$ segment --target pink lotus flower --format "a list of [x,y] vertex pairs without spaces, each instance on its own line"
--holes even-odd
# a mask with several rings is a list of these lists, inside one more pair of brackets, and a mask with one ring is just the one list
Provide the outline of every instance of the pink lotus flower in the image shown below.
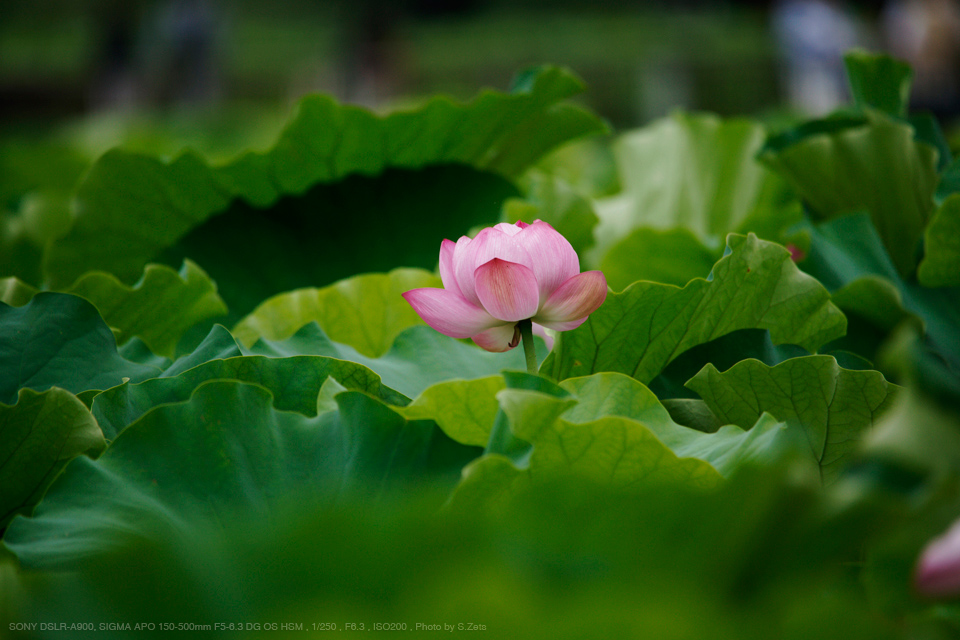
[[520,341],[518,322],[528,319],[541,326],[560,331],[575,329],[605,301],[608,286],[601,271],[580,272],[578,256],[568,241],[548,223],[538,220],[531,224],[520,222],[514,224],[502,223],[482,230],[475,238],[461,237],[456,243],[443,239],[440,251],[439,266],[443,289],[424,288],[408,291],[402,295],[426,323],[441,333],[456,338],[469,338],[488,351],[501,352],[514,348]]
[[924,550],[919,560],[915,576],[915,583],[918,591],[925,595],[935,597],[951,597],[960,595],[960,520],[957,520],[948,531],[931,541]]

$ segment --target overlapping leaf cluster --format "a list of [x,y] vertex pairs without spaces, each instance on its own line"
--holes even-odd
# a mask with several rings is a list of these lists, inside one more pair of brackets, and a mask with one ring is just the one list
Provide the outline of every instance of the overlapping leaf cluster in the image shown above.
[[[581,84],[566,70],[544,68],[522,75],[509,95],[489,91],[462,105],[439,97],[414,110],[380,116],[321,97],[306,97],[272,149],[217,165],[192,152],[169,161],[114,149],[93,163],[75,186],[4,184],[0,299],[0,622],[99,620],[263,621],[332,622],[480,623],[495,637],[830,638],[947,637],[958,629],[956,607],[931,607],[909,591],[911,565],[923,543],[960,512],[960,388],[957,322],[956,169],[932,119],[906,117],[907,69],[886,58],[853,53],[847,60],[857,104],[847,112],[770,137],[761,123],[681,113],[613,140],[621,192],[595,199],[562,180],[563,155],[538,162],[557,145],[606,128],[596,116],[565,101]],[[540,375],[525,373],[521,353],[491,354],[427,328],[399,295],[410,288],[441,285],[433,270],[440,240],[493,222],[540,217],[569,237],[586,267],[603,268],[614,291],[582,327],[558,336],[550,353],[539,340]]]

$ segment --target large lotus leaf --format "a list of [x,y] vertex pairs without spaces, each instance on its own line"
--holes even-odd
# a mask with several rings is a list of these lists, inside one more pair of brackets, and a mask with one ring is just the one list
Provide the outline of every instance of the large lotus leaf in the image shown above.
[[620,294],[610,293],[605,303],[579,328],[562,334],[540,370],[558,380],[604,371],[623,372],[644,383],[649,383],[673,360],[688,349],[740,329],[767,329],[774,344],[796,344],[810,351],[843,334],[846,327],[845,317],[830,301],[828,292],[814,279],[799,271],[784,248],[756,237],[730,234],[727,241],[730,253],[715,264],[710,280],[694,279],[683,288],[646,282],[635,283]]
[[854,371],[842,369],[832,356],[809,356],[790,359],[772,368],[756,360],[744,360],[722,373],[709,363],[686,384],[698,393],[721,421],[748,428],[765,412],[785,422],[802,428],[826,482],[834,481],[847,456],[857,447],[862,433],[873,425],[894,400],[897,387],[886,381],[879,371]]
[[[76,220],[70,232],[47,248],[45,271],[51,286],[63,286],[90,270],[105,270],[128,282],[136,277],[145,263],[193,231],[193,241],[185,242],[185,249],[196,249],[205,240],[233,240],[218,237],[241,221],[259,223],[258,229],[247,229],[244,243],[228,245],[236,260],[265,265],[246,254],[264,242],[258,254],[285,257],[300,266],[307,257],[293,255],[294,247],[314,259],[329,250],[335,254],[324,263],[335,267],[346,243],[353,252],[365,237],[369,257],[377,258],[373,248],[394,248],[389,256],[407,255],[418,233],[404,234],[403,241],[392,234],[401,224],[421,231],[439,223],[444,233],[462,232],[481,219],[496,219],[500,201],[513,191],[501,176],[514,177],[547,151],[566,140],[605,129],[599,118],[561,101],[582,90],[581,82],[565,70],[545,66],[522,77],[510,95],[489,91],[462,105],[438,96],[417,109],[379,116],[359,107],[341,105],[324,95],[303,98],[294,116],[270,151],[248,154],[217,168],[191,152],[167,162],[116,150],[108,152],[94,164],[79,187],[75,199]],[[190,253],[219,283],[223,294],[233,310],[232,294],[212,260]],[[202,233],[197,227],[223,211],[237,197],[251,206],[237,204],[227,216],[233,223],[210,224]],[[350,271],[381,270],[402,264],[414,266],[418,263],[399,260],[390,265]],[[412,171],[440,164],[446,168],[437,173]],[[210,248],[212,259],[229,253],[228,248]],[[304,281],[269,293],[311,284],[304,273]],[[420,216],[413,216],[415,200],[422,199]],[[308,193],[304,200],[289,197],[281,204],[280,197]],[[385,183],[375,179],[393,169]],[[436,210],[441,201],[446,207],[444,217]],[[351,183],[340,189],[332,188],[345,180]],[[485,195],[487,203],[470,204]],[[333,274],[327,282],[347,274]],[[440,190],[436,198],[428,187]],[[274,237],[259,235],[268,229]]]
[[256,521],[266,525],[279,506],[296,499],[313,501],[382,500],[411,483],[453,485],[461,468],[478,450],[453,443],[430,421],[409,421],[370,396],[351,390],[335,396],[337,408],[312,417],[276,409],[270,393],[260,386],[231,381],[210,381],[197,387],[187,402],[158,406],[124,430],[97,461],[76,457],[50,489],[32,518],[13,519],[4,540],[26,568],[65,568],[85,558],[101,554],[133,538],[153,540],[169,535],[186,541],[203,525],[222,526],[227,532],[238,523]]
[[[909,318],[911,314],[921,319],[927,336],[941,354],[952,362],[953,367],[960,367],[960,342],[956,338],[956,327],[960,325],[960,305],[955,304],[960,291],[957,287],[931,288],[918,285],[915,281],[902,279],[893,266],[869,217],[864,214],[843,217],[810,227],[809,231],[811,239],[810,252],[803,265],[804,270],[815,277],[831,290],[839,289],[839,301],[848,302],[852,299],[855,303],[849,310],[856,314],[863,301],[861,295],[853,296],[844,293],[842,288],[855,287],[878,303],[892,304],[898,298],[890,292],[892,286],[897,292],[904,311],[894,308],[885,313],[876,308],[863,316],[882,331],[881,339],[886,337],[890,322],[898,317]],[[875,284],[853,285],[859,280],[865,278]],[[874,359],[874,353],[863,353],[865,358]],[[883,279],[890,284],[879,284]]]
[[580,194],[558,177],[535,171],[531,171],[521,181],[525,196],[525,200],[508,200],[504,206],[504,217],[510,224],[521,220],[530,224],[538,219],[548,222],[571,243],[581,259],[581,267],[587,251],[594,243],[594,228],[599,222],[590,200]]
[[386,353],[399,333],[412,326],[424,323],[401,294],[412,289],[427,287],[442,288],[441,280],[432,273],[419,269],[399,268],[384,274],[363,274],[336,283],[327,287],[302,289],[280,294],[261,303],[254,311],[235,326],[232,333],[243,344],[249,346],[261,338],[277,341],[289,338],[305,325],[315,321],[331,340],[350,346],[365,356],[376,358]]
[[334,183],[321,183],[300,194],[282,196],[267,208],[258,208],[236,199],[227,210],[197,225],[155,259],[166,264],[180,264],[185,258],[195,259],[210,274],[231,311],[230,321],[238,320],[265,299],[278,293],[306,287],[323,286],[362,272],[385,272],[400,266],[433,269],[437,263],[441,238],[457,238],[473,227],[497,222],[503,201],[519,194],[517,188],[504,178],[463,165],[435,165],[416,170],[387,169],[374,176],[354,174]]
[[186,401],[195,388],[210,380],[234,380],[258,384],[271,392],[277,410],[296,411],[305,415],[316,415],[317,394],[329,376],[348,389],[360,390],[391,403],[405,404],[409,399],[381,384],[379,376],[360,364],[319,356],[300,356],[285,358],[270,358],[262,356],[240,356],[213,360],[187,370],[175,376],[151,379],[138,384],[123,384],[105,391],[94,398],[91,409],[106,437],[112,440],[125,428],[153,407],[163,404]]
[[766,133],[762,125],[746,120],[725,120],[706,114],[678,113],[653,124],[621,136],[614,145],[623,191],[619,196],[597,202],[597,212],[601,222],[596,231],[599,256],[634,229],[642,226],[660,230],[684,226],[703,242],[713,244],[730,232],[754,230],[742,226],[747,220],[780,217],[786,203],[790,201],[783,181],[756,160],[755,156],[762,146]]
[[814,215],[822,221],[864,210],[868,211],[888,253],[900,274],[906,276],[912,273],[916,265],[917,244],[934,210],[934,195],[938,180],[937,163],[939,154],[933,146],[915,139],[914,127],[876,112],[870,112],[857,124],[837,125],[830,131],[817,131],[804,135],[792,132],[770,139],[759,157],[787,179],[808,204]]
[[576,423],[589,422],[605,416],[620,416],[642,424],[680,458],[697,458],[707,462],[726,477],[746,461],[767,461],[777,458],[782,450],[791,445],[790,434],[786,433],[785,425],[769,415],[759,415],[754,422],[742,428],[728,423],[714,433],[706,433],[677,424],[652,392],[636,380],[618,373],[603,373],[585,377],[566,380],[559,385],[573,394],[578,403],[562,415],[564,419]]
[[960,286],[960,194],[954,194],[945,200],[935,214],[925,232],[925,254],[918,271],[918,278],[921,284],[928,287]]
[[[426,326],[412,327],[400,333],[387,353],[377,358],[366,357],[350,346],[332,342],[314,322],[305,326],[292,337],[282,342],[260,340],[244,352],[248,354],[287,357],[297,355],[320,355],[362,364],[380,376],[384,385],[410,398],[414,398],[432,385],[448,380],[481,378],[495,374],[506,369],[521,370],[526,368],[522,349],[517,348],[505,353],[492,353],[443,335]],[[534,337],[538,359],[541,363],[546,353],[545,343],[538,337]]]
[[97,454],[106,446],[101,430],[85,405],[73,395],[58,387],[39,393],[26,389],[20,389],[16,404],[10,406],[0,403],[0,533],[16,513],[28,514],[40,500],[47,488],[69,460],[84,453]]
[[19,389],[26,388],[41,391],[56,386],[76,394],[83,391],[107,389],[121,383],[126,378],[138,381],[159,375],[159,369],[125,360],[118,354],[114,336],[93,305],[78,296],[60,293],[40,292],[23,307],[12,307],[0,302],[0,402],[12,403]]
[[679,227],[673,229],[661,230],[650,228],[640,228],[633,231],[619,242],[612,246],[603,259],[600,266],[611,289],[619,292],[640,279],[682,287],[694,278],[704,278],[710,273],[714,264],[721,256],[719,248],[712,250],[707,247],[687,228]]

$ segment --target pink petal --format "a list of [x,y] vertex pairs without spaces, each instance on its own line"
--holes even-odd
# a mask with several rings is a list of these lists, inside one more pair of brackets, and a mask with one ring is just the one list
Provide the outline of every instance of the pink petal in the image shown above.
[[[516,224],[504,223],[500,223],[494,226],[498,229],[509,236],[514,236],[520,232],[524,227],[520,226],[521,222]],[[528,226],[525,222],[523,226]]]
[[444,289],[454,292],[462,296],[460,289],[456,281],[453,265],[456,244],[449,240],[445,239],[442,241],[439,258],[439,269],[441,279]]
[[477,294],[483,306],[493,317],[506,322],[514,322],[531,317],[536,314],[539,306],[539,296],[537,282],[532,271],[523,265],[495,258],[477,268],[475,275]]
[[569,278],[550,296],[537,315],[533,318],[535,322],[559,331],[569,330],[579,325],[604,302],[607,294],[607,284],[602,271],[588,271]]
[[517,240],[529,253],[533,262],[533,269],[539,285],[540,302],[543,303],[567,280],[580,272],[578,255],[567,240],[548,223],[538,220],[528,226],[517,236]]
[[481,230],[475,238],[461,250],[458,248],[454,256],[455,277],[461,292],[466,299],[475,304],[481,304],[476,289],[475,273],[477,268],[495,258],[523,265],[533,270],[533,262],[529,253],[510,235],[499,229],[499,225]]
[[960,594],[960,521],[957,521],[948,531],[928,544],[921,557],[917,569],[915,580],[918,591],[926,595],[935,597],[946,596],[954,596]]
[[485,350],[493,352],[503,352],[512,349],[518,345],[521,338],[519,328],[515,323],[507,323],[491,328],[472,337],[473,341]]
[[430,326],[439,332],[454,338],[465,338],[473,336],[500,323],[481,308],[470,303],[457,293],[445,289],[429,288],[421,288],[405,292],[403,296],[421,318]]

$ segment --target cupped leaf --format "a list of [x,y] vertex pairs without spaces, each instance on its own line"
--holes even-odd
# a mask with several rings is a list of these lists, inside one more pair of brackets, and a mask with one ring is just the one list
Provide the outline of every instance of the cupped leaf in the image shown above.
[[[79,187],[75,199],[76,218],[70,232],[52,244],[45,254],[45,271],[51,286],[63,286],[90,270],[108,271],[126,282],[136,277],[144,264],[239,198],[257,209],[273,207],[281,196],[303,193],[318,185],[332,185],[352,176],[378,176],[392,169],[408,171],[393,176],[409,183],[411,171],[429,166],[467,166],[480,176],[515,176],[546,152],[564,141],[606,128],[597,117],[561,101],[582,90],[582,83],[566,70],[546,66],[524,76],[511,95],[488,91],[464,105],[439,96],[413,111],[402,111],[381,117],[359,107],[341,105],[326,96],[308,96],[299,103],[297,111],[272,148],[264,153],[249,153],[224,166],[212,167],[202,158],[189,152],[168,163],[114,149],[96,161]],[[376,195],[386,187],[375,180],[357,180],[340,195],[362,197],[364,190],[372,203],[388,207],[389,201]],[[323,232],[324,225],[281,206],[274,214],[263,216],[262,225],[284,227],[282,218],[293,213],[293,230],[305,224]],[[372,234],[369,216],[383,217],[383,209],[373,212],[358,205],[351,215],[364,217],[342,228]],[[230,304],[223,278],[198,255],[191,255],[218,280]],[[475,184],[459,173],[465,193],[476,198]],[[347,238],[326,238],[333,250]],[[494,185],[501,201],[505,195],[502,180]],[[446,220],[448,225],[470,227],[471,222]],[[351,216],[348,212],[331,210],[331,216]],[[430,194],[417,190],[417,197]]]
[[623,192],[617,196],[597,202],[597,212],[601,222],[596,231],[599,257],[633,229],[644,227],[662,230],[683,226],[708,246],[716,243],[731,231],[753,231],[742,226],[747,220],[779,217],[790,197],[782,180],[754,159],[766,136],[765,129],[757,123],[746,120],[725,120],[706,114],[678,113],[646,127],[623,135],[614,144]]
[[928,287],[951,287],[960,286],[960,194],[954,194],[947,198],[936,212],[925,232],[925,254],[918,270],[918,278],[921,284]]
[[841,368],[833,356],[809,356],[790,359],[772,368],[756,360],[744,360],[721,374],[711,363],[706,366],[686,384],[699,394],[721,422],[735,424],[747,429],[765,412],[789,424],[801,428],[818,463],[825,483],[835,480],[846,459],[858,445],[860,438],[893,403],[898,387],[890,383],[877,371],[852,371]]
[[870,110],[860,122],[838,125],[831,130],[803,135],[793,132],[769,139],[760,155],[761,159],[785,178],[804,199],[818,220],[827,220],[864,210],[868,212],[898,272],[904,276],[910,275],[916,267],[917,244],[934,210],[934,195],[938,180],[937,163],[939,153],[931,145],[917,140],[912,126]]
[[16,404],[10,406],[0,403],[0,533],[17,513],[29,514],[69,460],[83,454],[98,455],[106,446],[103,433],[85,405],[73,395],[59,388],[52,388],[40,393],[27,389],[20,389]]
[[19,389],[26,388],[42,391],[56,386],[76,394],[84,391],[108,389],[128,379],[138,381],[159,375],[159,369],[125,360],[118,354],[114,336],[93,305],[78,296],[60,293],[40,292],[23,307],[12,307],[0,302],[0,402],[12,403]]
[[270,392],[259,386],[231,381],[211,381],[199,386],[187,402],[156,407],[126,429],[97,461],[76,457],[50,489],[32,518],[13,519],[4,540],[26,568],[66,568],[135,539],[154,540],[168,536],[188,542],[200,527],[214,526],[228,531],[241,522],[267,522],[280,506],[298,498],[319,503],[359,499],[377,501],[413,484],[449,486],[477,450],[452,443],[429,421],[408,421],[382,403],[362,393],[348,390],[335,396],[337,409],[312,417],[275,409]]
[[423,321],[400,294],[412,289],[426,287],[443,288],[437,275],[419,269],[399,268],[384,274],[363,274],[336,283],[327,287],[302,289],[281,294],[262,302],[254,311],[235,326],[232,333],[244,345],[251,346],[260,338],[276,341],[286,340],[307,324],[315,321],[331,340],[350,346],[365,356],[376,358],[386,353],[399,333],[411,326],[422,325]]
[[577,329],[562,334],[540,370],[558,380],[604,371],[624,373],[647,384],[679,355],[690,348],[740,329],[767,329],[774,344],[797,344],[812,352],[845,332],[846,321],[843,315],[830,301],[828,292],[815,280],[799,271],[784,248],[756,237],[731,234],[727,240],[730,253],[715,264],[711,280],[693,279],[684,288],[645,282],[635,283],[620,294],[611,293],[602,307]]
[[[409,398],[414,398],[432,385],[448,380],[481,378],[495,374],[505,369],[525,369],[525,362],[522,349],[517,348],[505,353],[492,353],[443,335],[426,326],[412,327],[400,333],[387,353],[380,357],[372,358],[361,354],[350,346],[332,342],[315,323],[310,323],[287,340],[278,342],[261,340],[244,352],[248,354],[287,357],[295,355],[319,355],[362,364],[378,374],[385,385]],[[546,354],[545,343],[538,337],[534,337],[539,363]]]

